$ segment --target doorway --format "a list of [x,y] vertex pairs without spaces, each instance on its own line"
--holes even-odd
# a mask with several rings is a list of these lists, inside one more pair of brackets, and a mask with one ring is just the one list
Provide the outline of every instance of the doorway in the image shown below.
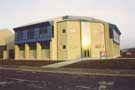
[[15,52],[12,48],[10,51],[9,49],[9,59],[14,59],[15,57]]

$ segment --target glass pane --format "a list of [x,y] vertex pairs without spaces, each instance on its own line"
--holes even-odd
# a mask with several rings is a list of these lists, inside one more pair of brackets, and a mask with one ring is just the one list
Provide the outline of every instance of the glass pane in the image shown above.
[[90,45],[90,26],[89,22],[81,22],[81,26],[82,36],[81,34],[82,38],[82,48],[88,48]]

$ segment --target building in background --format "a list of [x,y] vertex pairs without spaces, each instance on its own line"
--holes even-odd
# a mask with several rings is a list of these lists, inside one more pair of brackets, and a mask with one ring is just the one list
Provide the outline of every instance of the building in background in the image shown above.
[[122,49],[121,52],[121,57],[124,58],[135,58],[135,48],[133,47],[134,48],[130,48]]
[[8,58],[13,59],[14,59],[14,34],[11,30],[5,29],[1,29],[0,32],[0,59],[10,59]]
[[22,59],[29,60],[70,60],[84,58],[92,58],[96,59],[105,58],[112,58],[119,57],[120,55],[120,36],[121,34],[116,25],[90,17],[70,16],[64,16],[62,17],[54,18],[54,19],[42,22],[32,24],[18,27],[14,28],[15,34],[15,59],[18,60]]

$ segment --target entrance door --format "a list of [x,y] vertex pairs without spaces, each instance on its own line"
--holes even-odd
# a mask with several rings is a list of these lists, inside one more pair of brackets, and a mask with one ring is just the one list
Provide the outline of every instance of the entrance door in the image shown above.
[[15,54],[14,52],[16,51],[13,50],[9,50],[9,59],[14,59],[15,57],[14,58]]

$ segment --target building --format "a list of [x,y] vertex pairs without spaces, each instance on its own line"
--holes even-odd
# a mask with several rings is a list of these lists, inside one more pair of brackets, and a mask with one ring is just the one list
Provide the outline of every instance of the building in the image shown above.
[[15,59],[18,60],[22,59],[29,60],[70,60],[84,58],[98,58],[96,59],[105,58],[112,58],[119,57],[120,55],[120,37],[121,33],[118,29],[116,25],[90,17],[70,16],[61,16],[63,17],[54,18],[54,19],[28,25],[18,27],[14,28],[15,34]]
[[0,32],[0,59],[10,59],[8,58],[14,59],[14,34],[11,30],[5,29],[1,29]]
[[133,47],[134,48],[130,48],[122,49],[121,52],[121,57],[124,58],[135,58],[135,48]]

